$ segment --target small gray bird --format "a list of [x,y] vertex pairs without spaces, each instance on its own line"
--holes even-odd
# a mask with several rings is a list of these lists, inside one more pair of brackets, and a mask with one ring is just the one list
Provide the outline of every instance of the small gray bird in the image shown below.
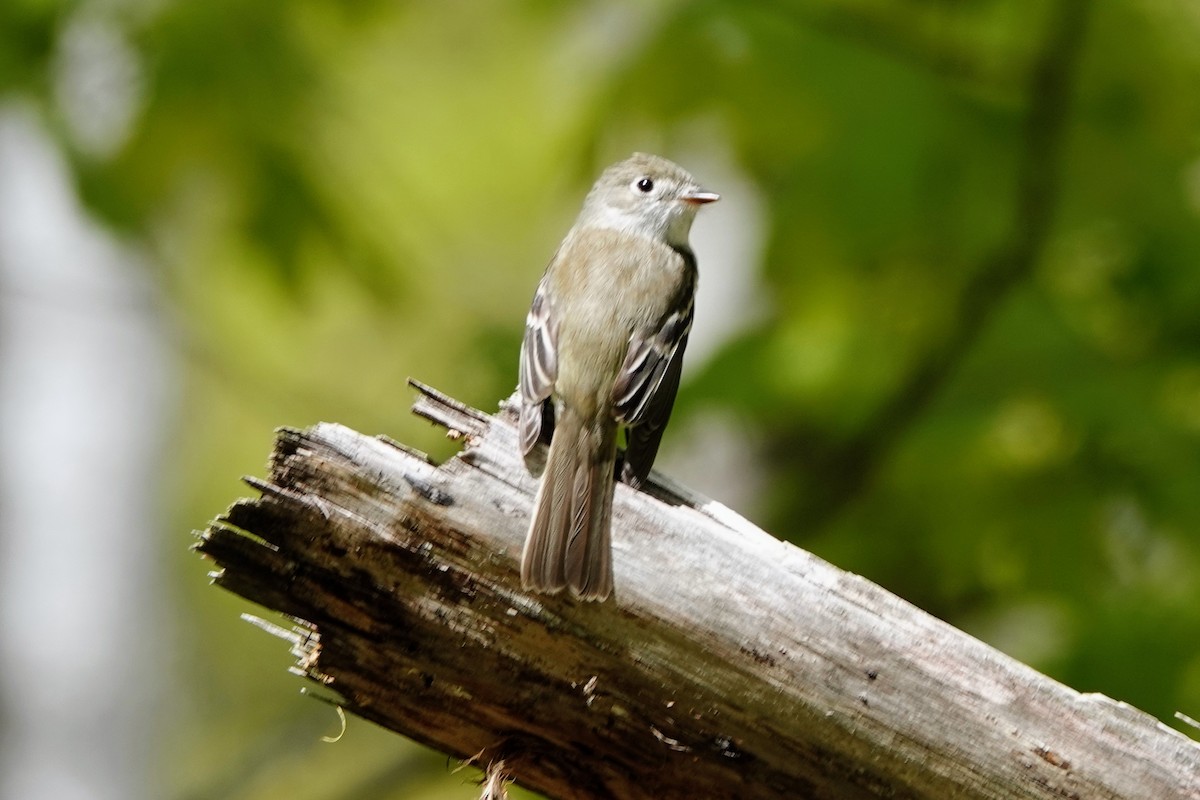
[[536,470],[531,454],[539,440],[551,443],[522,557],[522,582],[525,588],[553,593],[565,588],[584,600],[603,600],[612,593],[611,512],[619,427],[626,426],[626,448],[621,478],[636,489],[645,481],[655,458],[678,389],[683,355],[692,321],[698,267],[687,238],[698,207],[717,200],[719,195],[705,190],[681,167],[661,157],[639,153],[606,169],[587,195],[580,215],[551,260],[533,298],[522,343],[519,372],[521,447],[532,472]]

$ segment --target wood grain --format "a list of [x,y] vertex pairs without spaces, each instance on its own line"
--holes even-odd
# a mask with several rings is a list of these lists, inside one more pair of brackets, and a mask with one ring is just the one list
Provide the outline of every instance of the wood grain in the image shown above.
[[267,481],[250,480],[262,496],[237,503],[205,531],[197,549],[219,565],[216,584],[302,621],[293,642],[300,671],[340,694],[347,710],[454,756],[484,763],[501,760],[519,783],[555,798],[1200,798],[1200,745],[1130,706],[1061,685],[860,578],[762,532],[726,508],[654,474],[647,493],[617,485],[614,514],[615,597],[602,604],[526,594],[519,586],[518,560],[536,485],[521,461],[511,412],[485,415],[424,387],[414,410],[463,441],[462,453],[439,466],[403,445],[324,422],[308,430],[280,429]]

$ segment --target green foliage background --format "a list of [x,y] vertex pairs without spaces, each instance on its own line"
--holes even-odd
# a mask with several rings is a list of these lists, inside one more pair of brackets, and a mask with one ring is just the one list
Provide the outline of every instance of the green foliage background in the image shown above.
[[[246,605],[209,587],[185,535],[243,493],[237,476],[262,473],[274,426],[328,419],[402,439],[442,456],[450,447],[407,413],[409,374],[487,409],[514,386],[519,330],[533,286],[597,169],[632,150],[721,153],[759,194],[766,240],[761,261],[736,266],[758,274],[768,303],[683,386],[674,431],[714,410],[736,421],[768,481],[759,505],[742,510],[779,535],[876,582],[1076,688],[1122,698],[1170,722],[1176,710],[1200,717],[1200,47],[1200,13],[1188,1],[990,0],[597,3],[313,1],[75,4],[21,0],[0,5],[0,92],[32,98],[71,159],[80,192],[97,218],[148,253],[170,300],[188,385],[176,447],[171,529],[153,533],[177,542],[170,601],[177,609],[178,701],[163,748],[165,781],[176,798],[444,798],[473,796],[468,773],[449,774],[446,759],[355,721],[339,745],[318,741],[338,726],[329,708],[300,697],[284,646],[237,620]],[[65,29],[88,14],[120,34],[140,63],[141,100],[127,141],[102,157],[77,144],[55,92],[54,71]]]

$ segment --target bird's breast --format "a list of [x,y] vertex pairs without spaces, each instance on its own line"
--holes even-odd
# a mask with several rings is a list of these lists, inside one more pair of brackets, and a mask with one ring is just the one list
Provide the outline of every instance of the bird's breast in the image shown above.
[[632,332],[658,326],[677,304],[680,294],[695,281],[684,258],[667,244],[651,238],[608,229],[572,231],[547,271],[557,327],[559,376],[555,387],[561,395],[584,394],[591,398],[611,397],[611,387],[623,363]]

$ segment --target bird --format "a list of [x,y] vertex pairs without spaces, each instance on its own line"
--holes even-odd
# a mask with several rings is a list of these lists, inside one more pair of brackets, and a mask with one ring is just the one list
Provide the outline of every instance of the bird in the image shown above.
[[[698,264],[688,238],[697,210],[720,196],[701,187],[684,168],[660,156],[637,153],[605,169],[587,194],[578,217],[550,261],[538,285],[526,319],[519,364],[518,438],[528,469],[541,476],[520,563],[523,588],[551,594],[567,589],[578,599],[602,601],[612,595],[611,517],[620,430],[627,440],[619,478],[635,489],[643,486],[653,465],[679,386],[683,356],[693,319]],[[550,444],[543,468],[536,452],[539,442]]]

